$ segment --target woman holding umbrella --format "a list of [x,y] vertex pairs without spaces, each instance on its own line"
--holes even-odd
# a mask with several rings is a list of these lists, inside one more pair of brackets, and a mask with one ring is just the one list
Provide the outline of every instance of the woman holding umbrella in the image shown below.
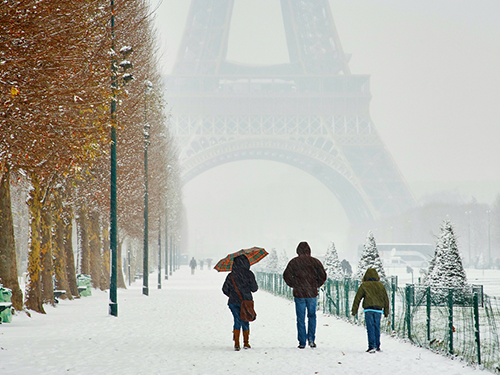
[[239,340],[240,334],[240,330],[243,330],[244,348],[247,349],[251,347],[249,343],[249,322],[241,320],[240,316],[242,300],[253,300],[252,293],[258,291],[258,286],[255,279],[255,275],[250,270],[250,262],[246,255],[239,255],[234,258],[232,265],[231,271],[227,277],[223,285],[222,290],[225,295],[229,297],[228,304],[234,318],[233,333],[234,347],[236,351],[240,351],[240,345]]

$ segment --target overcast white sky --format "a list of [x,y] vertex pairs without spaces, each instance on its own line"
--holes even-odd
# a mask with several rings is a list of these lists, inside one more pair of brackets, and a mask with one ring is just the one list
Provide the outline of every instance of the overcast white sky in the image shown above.
[[[500,189],[499,147],[500,133],[500,0],[331,0],[330,5],[344,51],[353,55],[350,62],[351,74],[371,74],[371,117],[382,139],[417,198],[434,191],[455,189],[467,199],[474,195],[479,201],[491,203]],[[345,219],[337,202],[317,181],[300,171],[277,163],[241,162],[216,168],[193,180],[186,186],[185,193],[188,218],[197,217],[198,197],[221,191],[221,184],[229,189],[239,189],[234,183],[240,175],[242,184],[250,174],[260,180],[276,176],[274,185],[265,186],[269,196],[300,180],[299,198],[306,191],[310,191],[330,208],[322,213],[309,213],[328,228],[338,228],[341,232],[345,230]],[[235,0],[229,43],[228,60],[258,64],[270,64],[288,61],[279,0]],[[190,4],[190,0],[163,0],[157,12],[164,71],[168,74],[174,63]],[[331,210],[338,212],[337,220],[331,219]],[[241,196],[236,202],[250,198]],[[287,211],[278,205],[276,210]]]

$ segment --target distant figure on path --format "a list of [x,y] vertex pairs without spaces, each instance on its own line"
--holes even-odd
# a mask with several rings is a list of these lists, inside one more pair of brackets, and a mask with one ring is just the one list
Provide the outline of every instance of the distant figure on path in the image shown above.
[[363,299],[363,304],[368,340],[368,348],[367,352],[373,353],[376,351],[380,351],[380,324],[382,312],[386,318],[389,314],[389,299],[384,285],[380,282],[380,278],[377,272],[374,268],[368,268],[362,280],[362,283],[357,292],[354,300],[351,313],[353,316],[357,314],[360,301]]
[[199,261],[200,265],[200,270],[203,270],[204,263],[203,259]]
[[[306,340],[311,348],[315,348],[316,312],[318,289],[327,280],[327,275],[321,261],[311,256],[311,250],[307,242],[300,242],[297,248],[297,252],[298,256],[290,260],[283,274],[283,278],[287,285],[293,288],[293,293],[295,304],[298,338],[299,344],[298,348],[304,349],[306,345]],[[306,333],[305,318],[307,308],[308,327]]]
[[239,338],[241,329],[243,330],[244,348],[247,349],[251,348],[249,341],[249,322],[240,319],[241,305],[242,301],[239,296],[240,294],[243,300],[253,300],[252,293],[258,291],[258,286],[255,279],[255,275],[250,270],[250,263],[248,259],[245,255],[241,255],[234,258],[232,268],[232,270],[226,278],[222,288],[223,293],[229,297],[228,302],[228,306],[232,313],[234,320],[233,331],[234,349],[239,352],[240,346]]
[[197,266],[197,263],[194,257],[193,256],[189,264],[189,265],[191,269],[191,274],[194,275],[195,270]]

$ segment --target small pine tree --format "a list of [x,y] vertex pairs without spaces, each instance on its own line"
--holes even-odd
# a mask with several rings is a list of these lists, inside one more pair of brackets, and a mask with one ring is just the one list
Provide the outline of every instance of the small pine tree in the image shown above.
[[279,272],[278,265],[278,256],[276,251],[274,247],[267,258],[266,269],[267,272],[272,273],[277,273]]
[[338,255],[334,242],[331,242],[329,246],[325,255],[325,269],[327,273],[329,279],[334,280],[341,280],[343,277],[343,271],[339,260]]
[[279,256],[278,263],[278,271],[279,273],[283,273],[286,268],[287,265],[289,260],[285,249],[283,249],[281,255]]
[[364,250],[359,261],[356,273],[353,277],[358,280],[362,279],[365,273],[368,268],[373,268],[377,271],[382,282],[387,282],[387,278],[383,266],[382,261],[379,255],[373,233],[369,230],[364,246]]
[[452,288],[457,292],[463,295],[469,293],[470,289],[467,283],[467,279],[465,271],[462,264],[462,260],[459,253],[457,242],[452,223],[445,219],[441,227],[441,232],[437,242],[434,257],[430,262],[429,269],[425,282],[426,285],[431,287],[432,291],[440,296],[445,297],[448,292],[447,288]]

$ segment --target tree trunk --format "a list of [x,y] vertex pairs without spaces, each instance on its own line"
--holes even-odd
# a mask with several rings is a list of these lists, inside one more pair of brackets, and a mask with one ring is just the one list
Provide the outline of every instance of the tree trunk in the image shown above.
[[90,275],[90,255],[89,244],[88,221],[88,213],[86,203],[83,203],[79,210],[78,225],[79,232],[80,254],[80,274],[86,275]]
[[56,290],[64,290],[66,293],[60,296],[63,298],[73,299],[71,291],[67,280],[66,269],[66,259],[64,246],[65,244],[65,238],[62,196],[62,190],[58,189],[55,193],[55,199],[54,201],[55,205],[53,213],[54,225],[55,230],[54,235],[53,248],[54,264],[55,286]]
[[49,303],[54,305],[53,271],[52,236],[52,218],[50,206],[50,203],[46,203],[42,209],[41,222],[41,232],[42,238],[40,251],[42,268],[41,272],[42,298],[43,303]]
[[103,262],[102,270],[103,274],[101,280],[101,290],[105,290],[110,288],[110,253],[109,230],[109,224],[106,222],[103,226],[103,256],[102,254]]
[[99,214],[94,209],[89,215],[89,236],[90,258],[90,267],[91,283],[94,288],[100,288],[101,286],[102,265],[101,250],[100,225]]
[[66,261],[65,260],[66,270],[66,275],[68,283],[71,293],[75,298],[79,298],[78,285],[77,287],[76,270],[73,249],[73,211],[71,206],[65,205],[63,208],[64,230],[64,250]]
[[11,300],[14,308],[19,311],[23,309],[23,296],[19,284],[17,274],[17,268],[16,251],[13,221],[11,206],[10,185],[10,171],[6,168],[1,178],[0,185],[0,283],[12,290],[12,295]]
[[41,279],[40,250],[40,220],[42,204],[41,203],[41,193],[40,182],[37,175],[34,172],[31,176],[31,180],[33,187],[30,192],[29,205],[28,203],[30,214],[30,244],[28,258],[28,280],[26,288],[26,299],[25,304],[28,309],[36,311],[40,313],[45,313],[42,300]]

